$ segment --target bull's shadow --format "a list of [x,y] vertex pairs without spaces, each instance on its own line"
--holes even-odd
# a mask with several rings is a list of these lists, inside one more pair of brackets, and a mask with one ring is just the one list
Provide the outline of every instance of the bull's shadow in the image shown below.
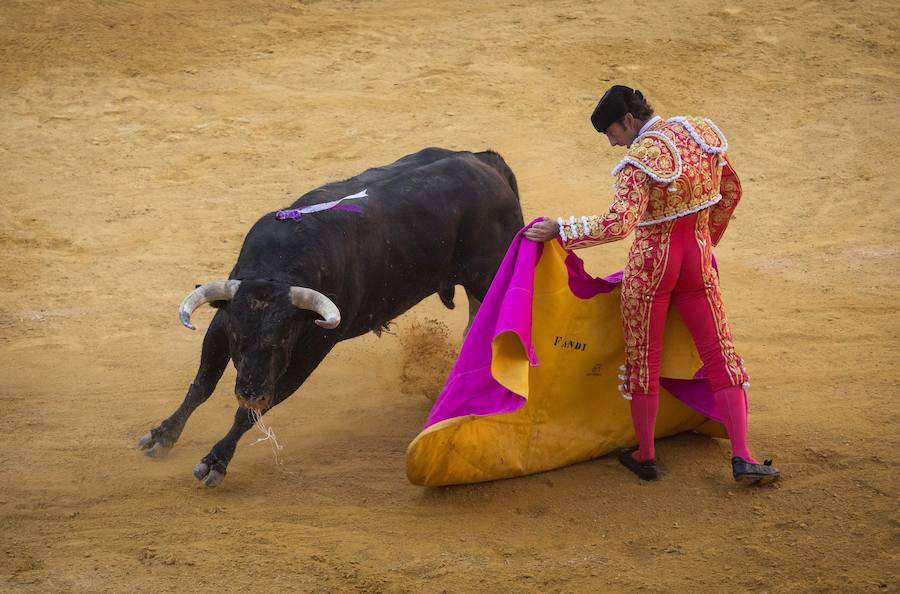
[[[390,321],[435,292],[447,307],[453,308],[454,287],[462,284],[470,300],[470,321],[485,295],[514,235],[524,225],[515,176],[501,156],[493,151],[474,153],[429,147],[386,166],[370,169],[352,178],[322,186],[302,196],[289,208],[301,214],[285,219],[268,212],[249,230],[228,280],[210,282],[198,287],[184,299],[180,311],[182,322],[191,329],[190,314],[204,303],[218,308],[204,337],[199,368],[178,410],[139,439],[138,446],[154,457],[174,446],[192,412],[210,397],[230,360],[237,370],[235,393],[239,402],[230,430],[194,468],[194,476],[210,488],[221,484],[241,436],[253,425],[256,416],[266,412],[297,390],[338,342],[384,329]],[[335,208],[342,199],[355,198],[353,210]]]

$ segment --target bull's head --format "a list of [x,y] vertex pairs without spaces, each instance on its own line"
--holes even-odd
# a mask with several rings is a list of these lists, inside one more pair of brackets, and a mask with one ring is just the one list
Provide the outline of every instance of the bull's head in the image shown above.
[[318,314],[324,319],[316,319],[314,324],[327,329],[337,328],[341,319],[337,306],[323,294],[308,288],[284,285],[272,282],[228,280],[211,282],[197,288],[185,298],[180,307],[181,322],[188,328],[195,329],[190,320],[191,312],[204,303],[225,302],[226,323],[228,330],[230,354],[237,370],[235,393],[242,406],[263,409],[272,405],[277,382],[287,370],[297,340],[309,326],[303,322],[303,315],[297,310],[309,310]]

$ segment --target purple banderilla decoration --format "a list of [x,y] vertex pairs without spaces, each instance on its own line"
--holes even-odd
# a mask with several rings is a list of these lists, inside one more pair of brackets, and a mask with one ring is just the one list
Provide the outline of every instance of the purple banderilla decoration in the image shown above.
[[313,205],[297,209],[289,209],[276,212],[276,219],[281,220],[299,220],[305,215],[332,209],[359,213],[364,211],[362,207],[354,204],[342,204],[346,200],[364,198],[368,197],[366,188],[362,191],[345,197],[335,201]]

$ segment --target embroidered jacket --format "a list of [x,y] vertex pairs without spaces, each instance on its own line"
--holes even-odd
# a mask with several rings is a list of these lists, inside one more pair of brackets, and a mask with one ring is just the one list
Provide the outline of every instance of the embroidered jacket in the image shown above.
[[607,214],[558,220],[562,242],[567,249],[577,249],[625,238],[637,226],[652,225],[710,208],[710,233],[713,246],[718,244],[741,197],[740,182],[726,155],[728,144],[726,138],[711,120],[699,117],[673,117],[666,121],[660,120],[635,139],[622,161],[613,169],[615,198]]

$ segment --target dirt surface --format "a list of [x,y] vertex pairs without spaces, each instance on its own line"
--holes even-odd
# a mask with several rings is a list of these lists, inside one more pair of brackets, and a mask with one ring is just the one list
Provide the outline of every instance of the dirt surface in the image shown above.
[[[900,5],[892,1],[669,3],[343,1],[339,2],[6,2],[0,6],[0,269],[0,591],[201,591],[532,592],[648,591],[897,592],[900,557],[898,394],[900,251],[897,183],[900,124]],[[742,489],[730,481],[728,443],[690,435],[664,440],[658,449],[665,477],[657,484],[640,484],[610,457],[531,477],[455,488],[424,489],[406,483],[403,453],[427,415],[429,401],[408,384],[422,338],[398,339],[435,318],[449,327],[419,369],[446,369],[446,340],[456,347],[466,322],[465,301],[450,313],[433,297],[396,322],[396,335],[368,336],[340,345],[300,391],[266,417],[284,446],[277,465],[268,446],[245,437],[220,489],[199,489],[190,469],[229,428],[235,404],[231,369],[165,460],[149,459],[135,449],[136,439],[176,408],[195,372],[209,308],[196,313],[197,334],[180,327],[175,308],[194,284],[227,276],[245,233],[256,218],[315,187],[430,145],[501,152],[518,176],[525,217],[598,213],[610,202],[610,170],[622,154],[590,129],[588,117],[599,94],[613,81],[638,86],[663,115],[701,114],[713,117],[729,137],[746,196],[718,253],[729,316],[751,374],[751,450],[776,459],[785,479],[772,489]],[[628,247],[626,242],[583,252],[595,275],[619,269]]]

